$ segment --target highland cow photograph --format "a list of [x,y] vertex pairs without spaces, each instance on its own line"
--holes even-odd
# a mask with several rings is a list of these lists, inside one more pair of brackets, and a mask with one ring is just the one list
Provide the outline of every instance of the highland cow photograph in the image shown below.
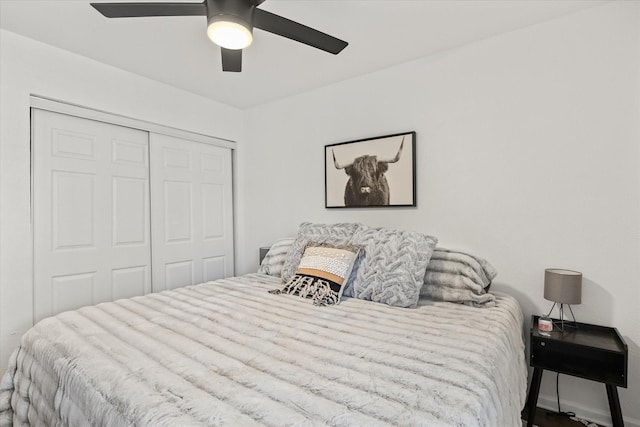
[[403,133],[332,144],[325,146],[325,208],[380,207],[416,207],[415,145],[416,139],[416,132]]

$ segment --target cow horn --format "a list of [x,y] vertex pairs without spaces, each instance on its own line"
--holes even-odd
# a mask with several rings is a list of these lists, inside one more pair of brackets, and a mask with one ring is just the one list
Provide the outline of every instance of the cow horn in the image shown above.
[[341,166],[339,165],[336,159],[335,153],[332,148],[332,153],[335,167],[337,168],[335,169],[343,169],[352,165],[353,163],[354,162]]
[[397,162],[400,158],[403,148],[404,141],[406,136],[403,136],[403,138],[399,149],[397,154],[393,159],[389,160],[380,161],[380,163],[393,163]]

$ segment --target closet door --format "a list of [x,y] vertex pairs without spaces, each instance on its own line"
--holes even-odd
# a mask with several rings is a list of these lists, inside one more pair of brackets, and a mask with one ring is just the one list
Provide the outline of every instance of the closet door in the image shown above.
[[164,135],[150,134],[151,166],[152,219],[153,287],[154,292],[217,279],[233,275],[233,229],[231,149]]
[[32,109],[33,222],[34,248],[34,316],[36,321],[53,314],[86,305],[144,294],[151,291],[151,270],[150,245],[148,132],[37,109]]

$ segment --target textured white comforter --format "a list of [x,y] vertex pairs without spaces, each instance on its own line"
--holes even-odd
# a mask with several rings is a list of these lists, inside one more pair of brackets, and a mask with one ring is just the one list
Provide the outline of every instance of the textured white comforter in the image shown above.
[[511,296],[498,296],[496,307],[482,309],[449,303],[421,301],[417,309],[404,309],[348,298],[336,306],[314,307],[310,301],[289,295],[272,295],[266,291],[281,286],[276,278],[254,274],[79,309],[43,320],[25,334],[0,385],[0,424],[120,426],[255,425],[329,425],[520,426],[520,411],[523,406],[527,383],[520,307]]

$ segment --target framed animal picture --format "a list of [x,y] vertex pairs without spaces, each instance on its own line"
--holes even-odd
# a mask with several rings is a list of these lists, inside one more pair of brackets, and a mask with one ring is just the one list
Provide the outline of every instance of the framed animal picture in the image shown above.
[[416,160],[415,155],[416,131],[403,133],[332,144],[325,146],[325,207],[330,208],[389,207],[416,207]]

